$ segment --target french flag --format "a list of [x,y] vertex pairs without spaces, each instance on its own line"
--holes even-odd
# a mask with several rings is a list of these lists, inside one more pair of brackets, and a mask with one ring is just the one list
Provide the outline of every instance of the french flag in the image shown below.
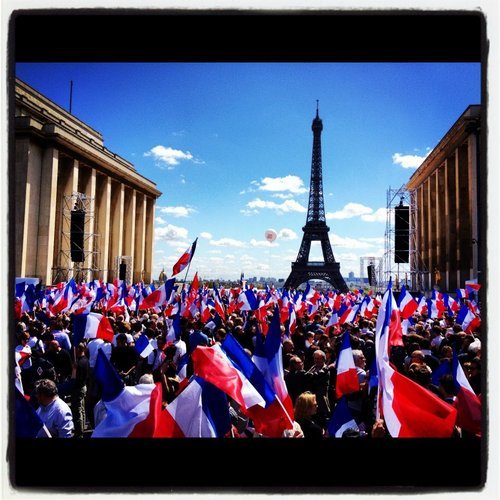
[[172,276],[176,276],[178,274],[189,265],[194,255],[196,249],[197,243],[197,237],[195,240],[181,256],[175,264],[174,264],[172,272]]
[[468,298],[469,294],[467,290],[468,289],[456,289],[456,296],[458,300]]
[[245,290],[239,294],[238,299],[238,309],[241,311],[255,310],[259,309],[259,301],[252,290]]
[[72,277],[69,282],[65,286],[63,292],[59,294],[50,308],[51,314],[56,315],[67,310],[71,306],[73,302],[74,296],[78,294],[78,289],[76,283]]
[[139,337],[137,341],[135,342],[134,346],[141,358],[146,358],[155,350],[149,338],[143,332]]
[[40,435],[51,438],[51,436],[47,428],[39,416],[21,392],[17,389],[15,389],[15,434],[17,438],[35,438]]
[[464,332],[469,333],[474,331],[480,326],[481,322],[480,318],[475,315],[466,304],[461,306],[456,318],[456,323],[460,324]]
[[376,350],[379,385],[378,412],[384,419],[391,437],[423,438],[430,437],[451,437],[455,425],[457,414],[457,410],[426,389],[395,370],[389,362],[390,348],[389,340],[390,332],[397,320],[399,310],[392,293],[392,283],[390,282],[379,310],[376,329]]
[[360,304],[358,304],[348,308],[342,315],[339,320],[339,324],[352,323],[353,323],[360,309]]
[[481,436],[481,401],[472,388],[466,376],[455,352],[452,361],[452,373],[457,391],[457,395],[455,400],[454,405],[457,410],[457,426],[479,437]]
[[106,417],[97,425],[92,434],[92,438],[112,438],[135,437],[139,438],[156,437],[161,437],[162,421],[166,416],[162,413],[162,390],[161,383],[153,384],[140,384],[127,387],[101,349],[98,350],[94,373],[97,381],[102,389],[102,400],[106,408]]
[[401,319],[407,319],[414,314],[418,307],[418,303],[413,297],[406,289],[404,283],[401,288],[400,294],[398,300],[398,307],[401,313]]
[[108,342],[112,342],[114,335],[114,331],[107,317],[99,313],[92,312],[90,313],[86,313],[75,315],[73,317],[73,345],[76,346],[85,338],[89,339],[100,338]]
[[150,308],[154,309],[158,309],[165,304],[169,300],[172,293],[175,282],[175,278],[171,278],[164,283],[157,289],[153,291],[143,299],[139,306],[141,310],[145,310]]
[[418,301],[418,306],[416,311],[418,314],[425,315],[427,314],[427,309],[428,311],[427,304],[427,300],[425,296],[421,296]]
[[344,333],[337,361],[337,374],[335,391],[337,399],[341,398],[344,395],[359,391],[360,387],[351,347],[349,333]]
[[180,393],[165,409],[166,416],[164,429],[164,437],[183,438],[203,438],[224,437],[231,431],[231,423],[228,402],[226,394],[202,378],[196,376],[192,376],[185,388]]
[[284,379],[284,373],[282,361],[282,348],[280,322],[280,314],[279,307],[275,306],[272,319],[264,342],[265,362],[263,365],[264,370],[260,369],[265,378],[278,397],[289,416],[293,423],[294,415],[293,404],[288,392]]
[[225,319],[226,317],[224,304],[223,303],[218,290],[215,284],[213,288],[214,292],[214,298],[215,306],[214,306],[217,313],[221,318]]
[[232,398],[245,410],[255,405],[259,405],[265,408],[266,402],[259,392],[241,372],[234,365],[223,351],[220,345],[216,344],[211,347],[197,346],[191,355],[193,363],[193,373],[216,386]]
[[341,397],[337,402],[327,428],[329,437],[341,438],[343,433],[348,429],[360,430],[352,415],[348,405],[346,397]]

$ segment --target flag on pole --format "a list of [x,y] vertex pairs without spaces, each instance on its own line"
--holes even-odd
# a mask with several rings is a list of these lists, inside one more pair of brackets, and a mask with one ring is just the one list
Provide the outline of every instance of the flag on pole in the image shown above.
[[181,256],[175,264],[174,264],[172,272],[172,277],[178,274],[189,265],[194,255],[196,248],[198,237],[195,240]]
[[343,335],[342,343],[340,349],[337,362],[337,371],[336,386],[335,390],[337,398],[341,398],[344,395],[359,391],[360,387],[351,347],[349,333],[345,332]]
[[327,428],[329,437],[341,438],[343,433],[348,429],[360,430],[351,413],[345,395],[338,400],[333,412]]
[[390,350],[390,332],[397,327],[399,312],[397,305],[392,293],[392,283],[390,282],[380,307],[377,321],[375,342],[379,383],[379,396],[378,411],[384,419],[388,430],[392,437],[424,438],[429,437],[451,437],[454,428],[457,414],[456,409],[426,389],[395,370],[389,362]]

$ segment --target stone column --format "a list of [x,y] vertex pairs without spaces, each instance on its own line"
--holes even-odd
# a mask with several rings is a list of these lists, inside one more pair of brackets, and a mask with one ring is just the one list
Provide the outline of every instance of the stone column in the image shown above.
[[154,246],[153,244],[154,240],[154,216],[155,200],[146,196],[146,227],[145,250],[144,262],[145,276],[145,280],[150,283],[152,279],[152,266]]
[[52,268],[55,263],[54,258],[54,248],[56,209],[57,189],[58,167],[59,154],[57,149],[51,147],[46,149],[43,154],[42,159],[40,195],[38,226],[36,269],[36,275],[40,277],[45,284],[52,283]]
[[457,195],[456,182],[456,157],[454,153],[446,159],[446,190],[447,194],[446,201],[446,220],[448,221],[447,242],[448,274],[448,288],[453,291],[458,287],[457,280],[457,270],[456,266],[457,252],[457,220],[458,216],[456,199]]
[[124,207],[124,220],[123,224],[124,228],[123,237],[123,249],[124,255],[131,257],[130,280],[133,280],[134,250],[135,217],[136,205],[136,193],[135,189],[125,188]]
[[30,234],[35,239],[36,229],[35,222],[30,215],[30,206],[33,201],[33,196],[36,194],[38,202],[38,191],[36,190],[32,193],[31,186],[39,186],[40,180],[40,165],[35,169],[33,164],[36,150],[40,156],[39,148],[32,148],[29,139],[23,139],[21,140],[16,140],[16,149],[15,202],[16,206],[15,215],[15,240],[21,250],[14,255],[15,263],[15,271],[16,277],[26,277],[30,273],[34,273],[35,269],[30,269],[28,257],[33,250],[33,242],[29,242]]
[[[123,256],[123,242],[124,206],[124,186],[122,183],[112,182],[111,199],[111,228],[110,253],[108,263],[108,269],[112,270],[111,280],[118,279],[118,274],[116,258]],[[107,279],[110,280],[109,274]]]
[[94,237],[96,222],[95,218],[96,206],[96,171],[94,168],[90,168],[83,191],[89,199],[88,207],[88,211],[85,222],[84,248],[85,258],[85,272],[83,278],[87,281],[94,280],[93,271],[96,267],[94,248]]
[[472,264],[470,272],[471,279],[477,279],[478,277],[479,260],[478,251],[479,240],[478,221],[478,207],[477,203],[478,199],[477,176],[477,137],[475,133],[471,133],[468,137],[468,162],[469,168],[468,172],[469,176],[469,202],[471,214],[472,254]]
[[459,239],[460,259],[459,257],[460,280],[459,282],[462,288],[465,284],[465,281],[472,277],[470,273],[472,265],[472,236],[471,213],[471,204],[469,184],[469,160],[468,143],[466,140],[458,149],[459,185],[460,207],[460,229],[458,233]]
[[96,221],[97,241],[96,249],[98,253],[97,266],[99,269],[98,275],[104,282],[108,282],[109,268],[109,250],[111,211],[111,178],[102,174],[97,177],[96,202],[96,208],[95,217]]
[[437,211],[438,241],[438,267],[441,277],[441,290],[449,291],[448,283],[447,244],[447,235],[449,222],[450,222],[446,215],[446,200],[447,196],[446,183],[446,163],[442,163],[437,170],[437,186],[438,194]]
[[141,274],[144,267],[145,242],[146,218],[146,198],[141,192],[135,192],[136,196],[135,223],[134,246],[134,263],[133,282],[139,282],[142,278]]

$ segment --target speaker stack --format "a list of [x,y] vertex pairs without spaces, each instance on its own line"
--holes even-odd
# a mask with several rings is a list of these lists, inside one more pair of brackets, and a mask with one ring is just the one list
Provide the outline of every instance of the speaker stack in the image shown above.
[[74,262],[84,262],[84,236],[85,214],[85,210],[81,209],[76,209],[71,211],[70,230],[70,246],[71,260]]
[[395,209],[395,263],[409,263],[409,206],[403,206],[402,201]]

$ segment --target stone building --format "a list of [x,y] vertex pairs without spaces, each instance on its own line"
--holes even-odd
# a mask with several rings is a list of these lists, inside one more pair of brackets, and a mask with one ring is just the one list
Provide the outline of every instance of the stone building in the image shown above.
[[485,199],[485,193],[481,191],[485,174],[481,167],[481,105],[471,105],[464,112],[409,180],[405,188],[412,193],[413,205],[411,209],[414,214],[410,240],[410,250],[411,268],[420,270],[416,285],[417,289],[430,289],[436,285],[443,291],[454,291],[458,288],[462,288],[467,280],[480,279],[480,248],[485,235],[482,234],[484,211],[480,209],[480,201]]
[[[10,221],[14,226],[14,248],[15,276],[20,277],[37,277],[44,284],[56,283],[71,278],[88,280],[99,279],[110,281],[120,277],[130,282],[142,280],[148,282],[152,280],[153,230],[155,203],[160,194],[155,183],[139,174],[132,164],[106,148],[101,134],[17,78],[15,84],[15,115],[14,120],[15,164],[10,167],[12,207]],[[80,230],[72,224],[72,211],[78,207],[84,214]],[[76,240],[80,241],[82,257],[72,260]]]

